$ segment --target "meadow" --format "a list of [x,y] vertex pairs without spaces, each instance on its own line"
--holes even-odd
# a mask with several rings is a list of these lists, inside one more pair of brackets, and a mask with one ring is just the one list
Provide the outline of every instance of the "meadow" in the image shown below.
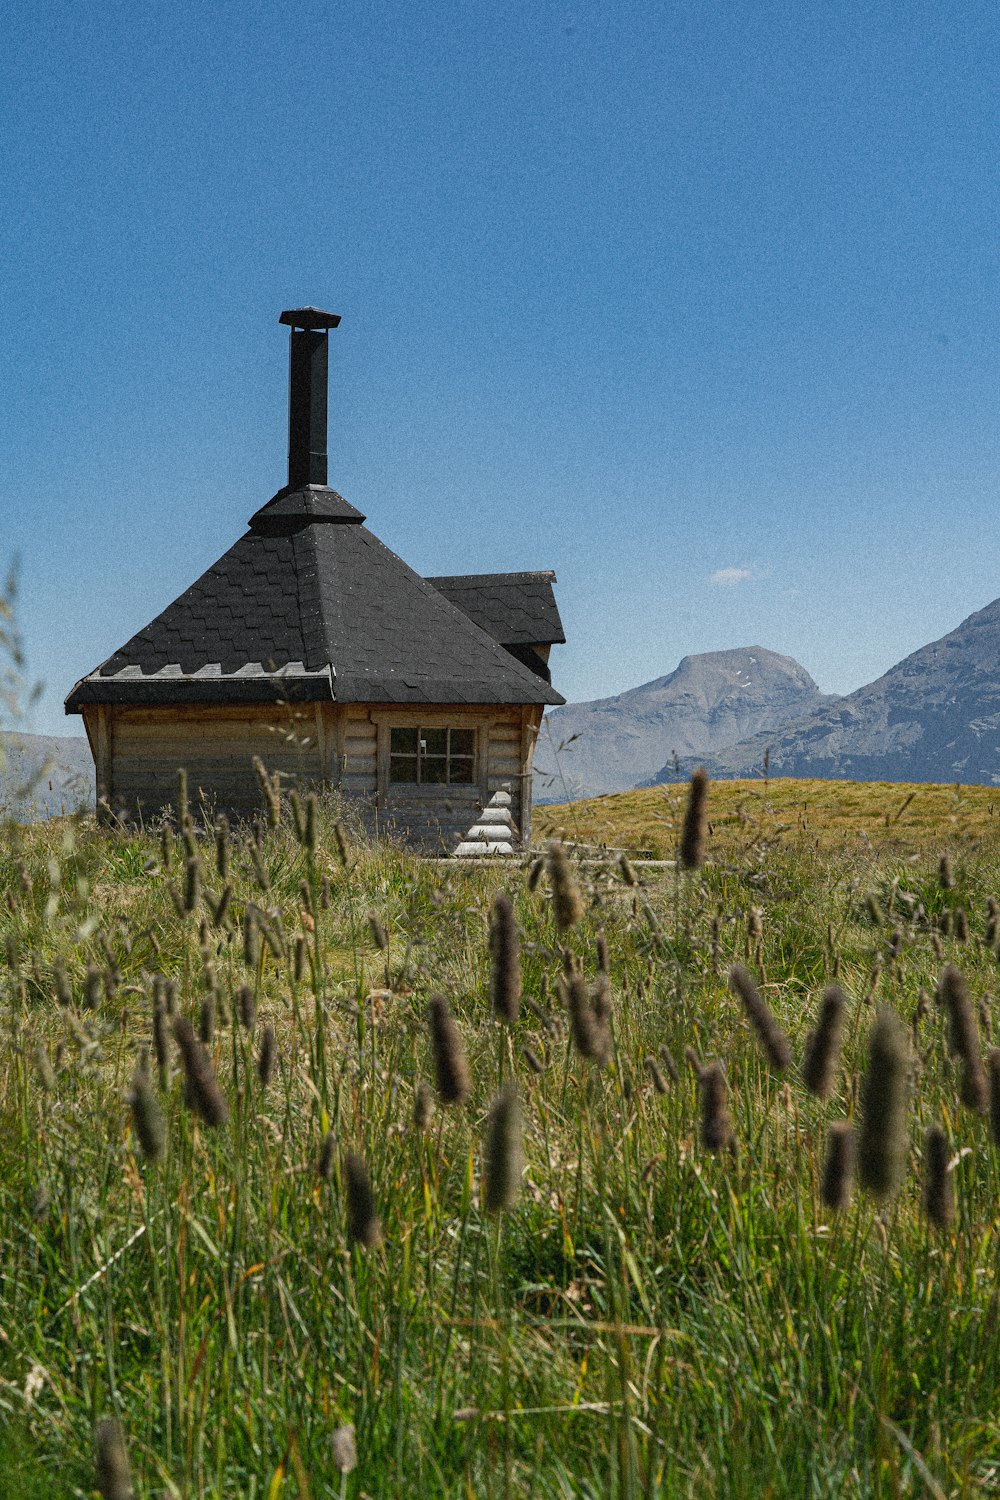
[[335,800],[278,805],[252,830],[188,824],[143,832],[69,820],[0,831],[0,1493],[29,1497],[584,1496],[976,1496],[1000,1493],[1000,1052],[996,1052],[1000,859],[991,790],[774,782],[711,786],[704,821],[682,828],[691,792],[676,786],[537,812],[536,836],[563,839],[531,863],[460,867],[363,841]]

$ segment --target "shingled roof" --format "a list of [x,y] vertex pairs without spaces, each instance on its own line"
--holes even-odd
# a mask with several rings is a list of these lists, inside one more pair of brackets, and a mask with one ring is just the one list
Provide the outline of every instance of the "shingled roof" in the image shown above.
[[[78,683],[65,702],[69,713],[88,703],[205,703],[328,699],[340,702],[558,704],[564,701],[539,675],[513,657],[485,622],[487,613],[461,607],[432,581],[420,577],[363,526],[364,516],[330,488],[313,485],[280,492],[251,518],[249,531],[182,595],[93,672]],[[553,575],[499,575],[505,582],[483,592],[483,598],[524,596]],[[532,614],[525,601],[519,629]],[[451,594],[464,598],[468,591],[455,587]],[[470,580],[440,580],[457,586]],[[512,586],[512,578],[534,581]]]
[[556,576],[553,571],[493,574],[430,576],[427,581],[483,629],[504,646],[538,645],[565,643],[565,638],[552,586]]
[[546,664],[527,646],[564,639],[551,588],[552,573],[422,579],[364,527],[365,516],[327,484],[327,343],[341,318],[311,306],[282,312],[279,321],[290,327],[289,483],[251,517],[248,532],[175,601],[74,688],[64,704],[69,714],[93,703],[142,704],[273,702],[327,699],[344,703],[455,704],[560,704],[565,700],[549,686]]

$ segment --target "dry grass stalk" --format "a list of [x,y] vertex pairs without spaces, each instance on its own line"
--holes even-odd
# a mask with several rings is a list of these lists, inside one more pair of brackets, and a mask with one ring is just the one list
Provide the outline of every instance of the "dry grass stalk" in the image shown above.
[[729,977],[730,986],[740,999],[772,1067],[778,1072],[784,1071],[791,1064],[791,1049],[786,1035],[778,1025],[772,1013],[760,994],[746,968],[738,964],[731,969]]

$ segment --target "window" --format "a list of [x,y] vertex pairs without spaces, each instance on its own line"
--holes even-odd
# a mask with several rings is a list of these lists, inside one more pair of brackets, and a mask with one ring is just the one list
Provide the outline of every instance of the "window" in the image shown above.
[[437,785],[474,784],[475,731],[470,729],[444,728],[391,728],[390,733],[390,783]]

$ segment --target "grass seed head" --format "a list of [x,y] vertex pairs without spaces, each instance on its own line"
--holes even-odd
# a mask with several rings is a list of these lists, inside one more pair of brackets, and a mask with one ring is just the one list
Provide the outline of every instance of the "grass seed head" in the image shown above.
[[527,887],[530,892],[534,892],[537,888],[545,867],[545,860],[543,856],[538,856],[532,861],[527,878]]
[[950,861],[947,855],[941,855],[938,867],[938,882],[941,889],[946,890],[951,890],[954,886],[954,879],[951,866]]
[[429,1001],[429,1025],[436,1086],[439,1097],[445,1105],[460,1104],[467,1099],[472,1085],[464,1046],[460,1032],[444,996],[436,993]]
[[748,938],[753,941],[759,941],[763,935],[763,916],[759,908],[751,907],[747,917],[747,930]]
[[861,1184],[880,1202],[889,1197],[898,1185],[903,1172],[908,1141],[907,1121],[910,1057],[907,1034],[893,1011],[883,1007],[879,1011],[869,1037],[867,1065],[861,1088],[860,1101],[862,1117],[858,1147],[858,1165]]
[[201,867],[199,858],[195,855],[187,858],[185,862],[185,876],[183,900],[184,910],[186,914],[194,913],[200,900]]
[[602,974],[609,975],[610,971],[609,953],[606,936],[603,930],[597,934],[596,942],[598,971]]
[[964,943],[968,942],[970,934],[967,914],[964,908],[960,907],[956,909],[954,916],[954,933],[957,941]]
[[262,1086],[266,1087],[272,1082],[277,1064],[277,1049],[275,1028],[272,1022],[268,1022],[265,1026],[262,1034],[257,1063],[258,1078]]
[[645,1068],[649,1074],[655,1092],[664,1096],[668,1091],[668,1084],[656,1058],[650,1055],[645,1058]]
[[485,1179],[484,1207],[490,1214],[511,1209],[519,1198],[524,1161],[521,1115],[516,1093],[512,1087],[507,1087],[496,1096],[490,1109],[484,1145]]
[[989,1103],[989,1088],[981,1056],[977,1024],[964,978],[954,965],[948,963],[942,972],[938,989],[940,1000],[947,1012],[949,1045],[951,1052],[961,1060],[960,1098],[966,1106],[979,1113],[985,1113]]
[[318,846],[319,806],[316,792],[311,792],[307,795],[305,807],[305,818],[303,844],[309,856],[315,856]]
[[248,984],[244,984],[238,987],[234,997],[234,1007],[235,1013],[244,1029],[249,1032],[253,1030],[255,1024],[257,1007],[255,994],[252,987]]
[[305,819],[301,799],[297,790],[290,791],[288,800],[292,814],[294,834],[298,843],[304,846],[305,836]]
[[412,1117],[414,1126],[418,1132],[423,1132],[428,1129],[434,1114],[435,1105],[433,1091],[425,1079],[419,1079],[415,1087]]
[[87,964],[84,986],[84,1004],[86,1008],[94,1010],[99,1008],[104,987],[102,973],[97,964],[91,962]]
[[131,1500],[134,1494],[129,1459],[119,1424],[114,1418],[103,1418],[96,1426],[94,1440],[95,1458],[94,1456],[96,1486],[103,1500]]
[[778,1025],[770,1009],[762,998],[749,973],[743,965],[736,964],[731,970],[729,977],[730,986],[740,999],[772,1067],[778,1072],[784,1071],[791,1064],[791,1049],[787,1037]]
[[722,1066],[719,1061],[714,1061],[701,1069],[698,1079],[701,1096],[701,1141],[706,1150],[716,1152],[732,1148],[734,1143],[734,1134],[728,1110],[728,1088]]
[[181,1054],[185,1077],[185,1103],[210,1127],[221,1126],[228,1118],[228,1106],[217,1079],[211,1060],[198,1042],[191,1024],[185,1017],[176,1016],[173,1023],[174,1036]]
[[160,1080],[165,1082],[169,1069],[168,1025],[166,1009],[162,1000],[158,999],[153,1003],[152,1024],[153,1044]]
[[545,859],[552,897],[552,911],[557,931],[562,934],[579,921],[583,914],[583,901],[567,855],[564,847],[558,839],[548,841]]
[[64,962],[58,955],[53,961],[52,968],[56,994],[56,998],[59,1004],[65,1008],[71,1007],[73,1003],[73,995],[72,986]]
[[709,778],[704,768],[699,768],[692,775],[685,812],[679,851],[680,864],[689,871],[699,870],[704,863],[707,838],[707,802]]
[[336,1140],[332,1130],[326,1132],[322,1141],[317,1162],[317,1174],[323,1180],[329,1180],[332,1176],[336,1153]]
[[219,878],[224,882],[229,879],[231,848],[231,838],[229,822],[225,814],[221,812],[216,819],[215,830],[216,854],[216,867]]
[[132,1080],[129,1097],[133,1129],[144,1159],[156,1162],[162,1158],[166,1143],[166,1124],[164,1116],[147,1074],[138,1068]]
[[802,1076],[807,1088],[820,1099],[829,1099],[835,1086],[847,1006],[847,999],[842,989],[835,985],[824,990],[817,1026],[807,1035],[802,1065]]
[[923,1185],[923,1206],[929,1220],[939,1229],[947,1229],[953,1221],[955,1212],[953,1187],[949,1164],[949,1148],[945,1131],[935,1124],[927,1130],[925,1137]]
[[338,1427],[331,1436],[331,1444],[334,1466],[341,1475],[345,1475],[353,1471],[357,1465],[357,1456],[355,1430],[352,1424],[345,1424]]
[[215,996],[210,993],[203,1000],[200,1008],[199,1023],[199,1040],[203,1045],[208,1046],[212,1045],[215,1035]]
[[519,937],[512,903],[502,891],[494,897],[491,913],[489,939],[489,948],[491,961],[490,990],[492,1008],[495,1014],[509,1025],[514,1025],[519,1015],[522,990]]
[[52,1092],[56,1085],[56,1079],[47,1048],[42,1043],[34,1048],[33,1057],[36,1070],[40,1084],[45,1092]]
[[821,1187],[821,1197],[824,1204],[835,1211],[843,1211],[849,1206],[853,1184],[856,1149],[855,1132],[848,1121],[837,1121],[831,1124],[828,1133]]
[[577,966],[573,966],[570,973],[559,977],[558,984],[559,991],[567,1010],[573,1043],[580,1055],[600,1067],[604,1067],[611,1058],[611,1034],[606,1022],[596,1014],[589,987],[581,971]]
[[275,829],[279,826],[281,819],[281,809],[280,798],[277,788],[277,777],[273,778],[269,775],[263,762],[259,756],[254,756],[253,761],[253,768],[258,779],[265,801],[268,825],[271,829]]
[[665,1044],[661,1044],[658,1050],[659,1059],[672,1083],[677,1084],[680,1080],[680,1073],[676,1062],[671,1051]]
[[381,1243],[382,1236],[381,1223],[376,1212],[367,1169],[361,1156],[351,1150],[345,1153],[343,1166],[346,1195],[348,1240],[364,1249],[371,1249]]
[[341,822],[335,822],[333,831],[338,857],[342,866],[346,868],[348,864],[349,860],[347,845]]
[[244,912],[243,932],[244,962],[247,968],[253,971],[257,968],[260,958],[260,934],[256,914],[253,908],[248,906]]
[[388,947],[388,939],[385,928],[374,911],[368,911],[367,920],[370,934],[374,947],[384,953]]
[[521,1054],[530,1072],[538,1076],[542,1075],[545,1070],[545,1064],[543,1060],[533,1048],[526,1044],[521,1048]]

